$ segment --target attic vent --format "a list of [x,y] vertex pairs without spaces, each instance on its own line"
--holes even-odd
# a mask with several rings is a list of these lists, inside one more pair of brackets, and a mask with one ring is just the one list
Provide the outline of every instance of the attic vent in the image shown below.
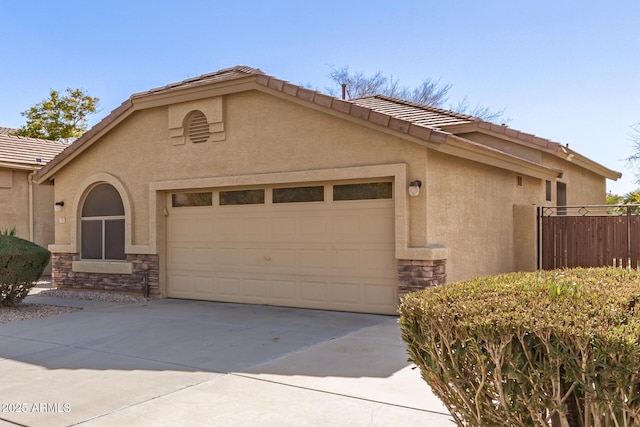
[[189,139],[192,143],[201,143],[206,142],[209,138],[210,134],[209,129],[209,125],[206,116],[200,111],[195,111],[190,114],[187,123],[187,131]]

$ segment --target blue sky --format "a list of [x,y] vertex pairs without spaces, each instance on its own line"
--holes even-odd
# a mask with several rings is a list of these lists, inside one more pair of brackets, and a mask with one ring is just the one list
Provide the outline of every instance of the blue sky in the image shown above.
[[608,188],[619,195],[637,188],[633,171],[623,161],[632,153],[631,125],[640,121],[640,1],[547,0],[527,1],[502,0],[414,1],[347,0],[295,1],[252,1],[185,0],[179,1],[115,0],[107,2],[64,0],[53,1],[0,0],[2,59],[0,70],[0,126],[19,127],[25,121],[20,113],[47,96],[50,89],[79,88],[100,99],[101,112],[91,118],[94,124],[134,93],[235,65],[250,65],[278,78],[324,91],[330,84],[328,77],[332,65],[370,74],[381,71],[410,87],[428,78],[452,85],[449,105],[466,97],[469,102],[504,110],[510,127],[566,144],[575,150],[625,175],[617,182],[608,182]]

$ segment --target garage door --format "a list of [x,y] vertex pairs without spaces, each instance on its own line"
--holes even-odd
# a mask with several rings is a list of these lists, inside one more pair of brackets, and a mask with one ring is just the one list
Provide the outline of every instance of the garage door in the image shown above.
[[388,314],[395,314],[397,303],[397,272],[394,251],[394,208],[391,182],[311,184],[171,192],[167,200],[167,292],[169,297]]

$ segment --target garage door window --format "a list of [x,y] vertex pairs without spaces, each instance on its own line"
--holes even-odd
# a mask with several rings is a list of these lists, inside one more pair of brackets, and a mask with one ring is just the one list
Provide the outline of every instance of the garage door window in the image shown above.
[[109,184],[99,184],[91,190],[87,196],[83,205],[81,221],[81,259],[116,260],[125,260],[124,239],[125,219],[123,202],[117,190]]
[[360,183],[356,184],[334,185],[333,188],[333,200],[336,201],[357,200],[378,199],[392,199],[392,182],[379,182],[377,183]]
[[257,189],[255,190],[244,190],[222,191],[219,194],[219,203],[221,206],[228,205],[237,205],[260,204],[265,204],[265,189]]
[[198,192],[194,193],[176,193],[172,194],[172,207],[189,207],[208,206],[212,206],[212,192]]
[[299,187],[277,188],[273,189],[273,203],[283,203],[306,202],[311,202],[324,201],[324,186],[311,186],[307,187]]

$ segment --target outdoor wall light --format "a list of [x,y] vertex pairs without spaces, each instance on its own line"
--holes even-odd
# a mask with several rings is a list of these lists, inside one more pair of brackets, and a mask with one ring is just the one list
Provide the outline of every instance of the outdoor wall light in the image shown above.
[[60,202],[55,202],[54,206],[54,210],[57,212],[59,212],[64,205],[64,201],[58,201]]
[[419,195],[420,189],[423,183],[419,180],[415,180],[411,182],[410,181],[409,190],[409,195],[414,197]]

